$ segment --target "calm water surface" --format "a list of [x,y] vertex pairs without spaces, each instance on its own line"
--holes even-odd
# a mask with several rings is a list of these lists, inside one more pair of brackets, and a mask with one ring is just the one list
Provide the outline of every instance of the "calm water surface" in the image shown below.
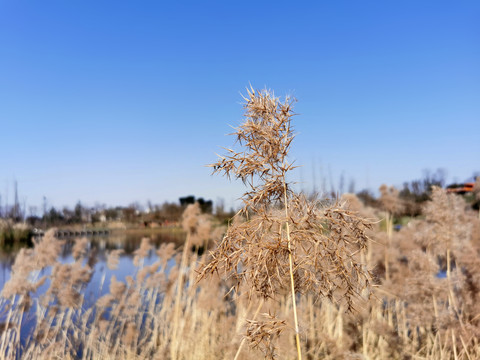
[[[119,232],[107,236],[93,237],[89,237],[90,259],[85,259],[83,263],[89,262],[92,267],[93,273],[92,279],[84,291],[86,303],[94,302],[99,297],[108,292],[109,280],[113,274],[119,280],[124,281],[127,276],[132,276],[136,274],[138,268],[133,265],[133,253],[139,246],[144,235],[130,234]],[[149,235],[151,245],[155,247],[144,260],[144,265],[148,266],[159,260],[155,250],[163,243],[173,242],[179,245],[184,242],[184,235],[180,233],[162,234]],[[10,278],[11,268],[19,249],[0,249],[0,289]],[[65,243],[63,247],[62,252],[58,260],[62,263],[73,263],[72,249],[74,244],[74,238],[64,239]],[[113,270],[108,269],[106,261],[108,253],[115,249],[123,249],[125,253],[120,256],[117,269]],[[47,268],[39,276],[50,274],[51,269]],[[37,292],[41,293],[46,290],[48,284],[46,284]],[[171,267],[170,263],[167,269]]]

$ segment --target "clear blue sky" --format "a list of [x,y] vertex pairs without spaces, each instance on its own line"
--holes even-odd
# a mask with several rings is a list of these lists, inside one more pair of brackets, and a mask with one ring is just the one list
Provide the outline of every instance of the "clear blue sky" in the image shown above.
[[445,168],[450,181],[464,181],[480,168],[480,2],[476,1],[228,1],[38,1],[0,0],[0,196],[13,202],[13,179],[18,181],[20,201],[40,207],[44,195],[51,206],[73,206],[79,199],[85,204],[126,205],[134,201],[158,203],[190,194],[210,199],[224,198],[228,205],[242,194],[242,186],[218,176],[212,177],[204,165],[216,161],[215,153],[232,143],[229,125],[236,125],[242,120],[241,93],[248,86],[273,89],[278,96],[289,94],[298,98],[294,123],[297,134],[291,157],[304,167],[293,175],[293,180],[303,180],[303,188],[310,189],[324,177],[337,185],[341,174],[355,179],[357,191],[367,186],[374,190],[382,183],[400,186],[404,181],[420,178],[424,169]]

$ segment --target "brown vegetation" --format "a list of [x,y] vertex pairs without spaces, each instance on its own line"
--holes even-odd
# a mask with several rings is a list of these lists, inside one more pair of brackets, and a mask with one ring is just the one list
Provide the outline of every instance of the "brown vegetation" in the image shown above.
[[[316,297],[325,297],[336,302],[345,301],[347,310],[354,310],[354,297],[359,297],[370,281],[370,274],[359,256],[366,247],[368,239],[365,231],[370,228],[370,223],[337,204],[323,205],[315,201],[308,201],[305,196],[294,194],[286,179],[287,173],[294,168],[287,158],[294,135],[291,125],[292,103],[288,97],[283,104],[269,91],[256,92],[252,88],[245,99],[245,122],[238,127],[233,135],[243,148],[237,152],[228,148],[228,154],[212,166],[215,172],[221,172],[242,180],[248,188],[242,199],[245,207],[236,216],[247,216],[247,221],[230,225],[222,241],[212,253],[212,260],[202,268],[201,277],[220,272],[234,281],[233,287],[241,297],[240,286],[245,282],[249,298],[254,294],[264,300],[278,301],[280,297],[290,294],[298,357],[302,359],[297,308],[297,294],[311,294]],[[248,331],[247,337],[255,348],[262,342],[267,358],[273,358],[275,347],[271,340],[271,333],[279,335],[282,328],[271,324],[285,324],[270,313],[268,323],[263,324],[254,319],[249,320],[249,324],[256,324],[256,331]]]

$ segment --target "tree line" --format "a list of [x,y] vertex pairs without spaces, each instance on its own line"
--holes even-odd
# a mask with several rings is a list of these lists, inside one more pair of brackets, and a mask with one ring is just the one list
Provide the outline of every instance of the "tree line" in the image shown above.
[[[79,224],[109,222],[116,221],[130,223],[138,223],[146,225],[153,223],[161,225],[166,224],[174,224],[178,222],[187,205],[198,202],[203,213],[214,214],[221,221],[226,221],[234,215],[234,209],[226,210],[224,203],[221,199],[214,205],[212,200],[207,200],[191,195],[179,198],[177,202],[165,202],[161,204],[154,204],[148,200],[147,205],[141,205],[138,201],[127,206],[116,206],[110,207],[98,204],[92,207],[86,206],[79,201],[73,209],[68,207],[58,208],[48,205],[47,197],[43,198],[42,210],[40,215],[37,207],[29,207],[27,212],[26,201],[20,202],[18,192],[18,183],[14,181],[14,202],[10,205],[0,196],[0,218],[14,223],[24,223],[32,227],[41,228],[48,228],[54,226],[65,226]],[[414,217],[421,214],[423,204],[430,199],[432,186],[446,188],[446,174],[444,170],[440,169],[433,172],[425,170],[422,178],[406,182],[398,190],[398,196],[403,202],[402,213],[398,216],[409,216]],[[357,197],[367,206],[376,208],[380,207],[379,199],[369,188],[356,193]],[[466,200],[477,210],[480,206],[480,200],[472,194],[465,194]],[[324,194],[323,197],[336,198],[342,194],[332,189],[330,193]],[[480,175],[477,171],[472,177],[473,182]]]

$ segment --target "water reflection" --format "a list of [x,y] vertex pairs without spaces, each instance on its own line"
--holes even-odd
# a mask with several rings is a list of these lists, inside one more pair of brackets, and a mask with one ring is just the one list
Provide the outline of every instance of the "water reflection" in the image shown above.
[[[85,290],[85,299],[92,301],[105,294],[108,289],[109,280],[113,274],[119,280],[124,281],[127,275],[133,276],[138,269],[133,265],[133,253],[140,246],[142,238],[148,237],[151,245],[157,248],[163,243],[173,242],[178,246],[184,242],[185,238],[185,234],[179,231],[146,234],[141,232],[135,232],[131,233],[123,231],[113,231],[109,235],[88,237],[89,243],[88,257],[83,261],[90,266],[93,271],[93,275],[91,280]],[[10,279],[11,269],[16,256],[22,247],[27,247],[28,243],[2,249],[0,249],[0,287],[3,289],[5,283]],[[73,263],[72,249],[75,243],[75,238],[62,239],[65,243],[58,261],[64,264]],[[120,256],[118,269],[114,270],[109,270],[106,264],[108,254],[111,250],[124,249],[124,254]],[[159,259],[154,250],[149,253],[144,262],[145,266],[151,265]],[[40,275],[48,275],[51,269],[48,269]],[[38,293],[42,293],[42,288],[40,288]]]

